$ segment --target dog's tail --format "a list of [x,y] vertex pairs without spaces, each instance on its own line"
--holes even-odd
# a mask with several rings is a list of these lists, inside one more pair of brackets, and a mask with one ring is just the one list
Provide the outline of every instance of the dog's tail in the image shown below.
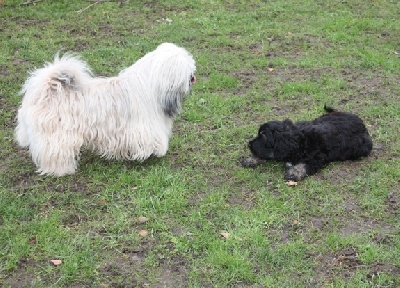
[[333,108],[328,106],[325,104],[324,106],[324,110],[328,113],[336,112],[337,110]]
[[63,97],[67,94],[62,92],[66,90],[70,91],[73,90],[78,90],[86,84],[84,83],[92,78],[92,73],[88,65],[76,55],[71,53],[67,53],[60,57],[58,53],[57,53],[53,62],[45,64],[44,68],[37,69],[31,72],[29,77],[24,84],[20,92],[20,94],[24,95],[24,100],[28,101],[30,100],[36,103],[46,99],[47,98],[52,95],[58,95]]
[[[75,54],[65,54],[61,59],[57,53],[52,63],[47,63],[44,67],[32,71],[19,93],[24,96],[17,116],[18,124],[15,130],[16,139],[20,146],[25,147],[32,144],[31,136],[41,130],[41,133],[53,133],[55,128],[61,120],[60,115],[64,115],[63,121],[69,125],[75,123],[71,119],[67,119],[68,113],[63,113],[64,109],[69,109],[74,101],[70,99],[80,97],[83,93],[83,88],[92,77],[91,71],[85,62],[81,60]],[[36,143],[36,147],[40,144]]]

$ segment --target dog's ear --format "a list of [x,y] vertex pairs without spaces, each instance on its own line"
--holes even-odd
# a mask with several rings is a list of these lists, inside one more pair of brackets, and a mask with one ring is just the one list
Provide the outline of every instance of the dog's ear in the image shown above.
[[302,136],[301,132],[296,128],[290,120],[283,121],[284,126],[285,130],[275,133],[274,134],[275,140],[275,144],[274,148],[275,156],[277,160],[282,160],[289,161],[293,156],[297,154],[300,148]]
[[259,134],[264,141],[267,141],[266,131],[260,131],[260,133]]
[[271,129],[269,129],[263,125],[260,128],[258,133],[261,138],[265,144],[272,142],[273,142],[273,136],[270,130]]

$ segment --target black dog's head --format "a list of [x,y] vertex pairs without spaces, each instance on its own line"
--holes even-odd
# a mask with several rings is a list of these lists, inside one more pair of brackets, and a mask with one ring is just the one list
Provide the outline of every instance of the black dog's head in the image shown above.
[[268,122],[260,126],[257,137],[249,142],[248,146],[254,156],[263,160],[271,160],[273,159],[283,161],[291,161],[294,155],[298,154],[302,142],[303,136],[301,132],[289,119],[284,121],[274,121]]

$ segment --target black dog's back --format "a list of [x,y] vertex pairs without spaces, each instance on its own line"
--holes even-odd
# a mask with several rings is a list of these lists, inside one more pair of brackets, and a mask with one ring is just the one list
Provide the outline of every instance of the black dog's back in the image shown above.
[[307,144],[309,149],[314,150],[316,149],[315,145],[318,145],[318,149],[323,149],[328,157],[328,162],[332,161],[355,160],[369,155],[372,149],[372,140],[362,120],[357,115],[346,112],[340,112],[328,107],[324,107],[327,113],[316,119],[307,125],[303,122],[299,122],[299,128],[305,131],[308,136]]

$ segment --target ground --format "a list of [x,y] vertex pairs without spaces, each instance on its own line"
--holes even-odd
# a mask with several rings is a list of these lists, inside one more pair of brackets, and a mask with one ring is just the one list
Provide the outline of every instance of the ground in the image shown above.
[[[399,133],[399,46],[400,32],[397,19],[400,8],[395,1],[316,2],[312,1],[248,1],[244,3],[205,1],[144,1],[96,1],[73,1],[52,3],[44,1],[21,6],[16,1],[0,1],[0,36],[4,52],[0,57],[0,119],[1,127],[0,148],[0,284],[5,287],[394,287],[400,286],[399,215],[400,198]],[[56,51],[73,51],[82,55],[92,67],[96,75],[113,76],[162,42],[174,42],[188,49],[197,61],[197,82],[190,96],[185,100],[183,113],[176,119],[169,152],[162,159],[152,158],[142,163],[103,160],[89,150],[83,150],[78,173],[60,179],[38,175],[27,151],[18,147],[13,138],[16,113],[21,99],[18,92],[29,71],[51,60]],[[372,135],[374,147],[369,158],[332,164],[291,188],[283,180],[283,163],[268,162],[254,169],[244,169],[239,161],[250,154],[245,144],[256,134],[258,125],[270,120],[310,120],[322,114],[324,104],[360,115]],[[55,259],[63,260],[58,267],[50,263]]]

